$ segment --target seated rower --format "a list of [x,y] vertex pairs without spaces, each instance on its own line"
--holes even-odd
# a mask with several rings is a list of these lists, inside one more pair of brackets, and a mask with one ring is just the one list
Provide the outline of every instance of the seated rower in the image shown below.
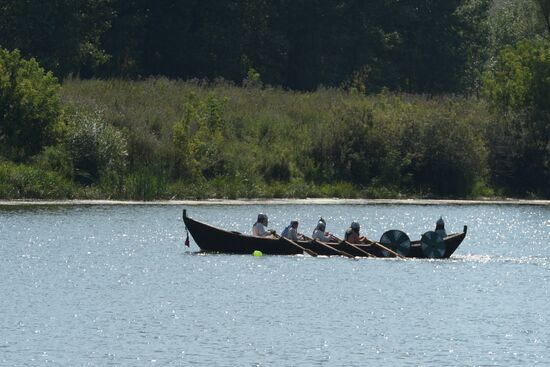
[[281,234],[281,236],[289,239],[294,241],[303,240],[304,238],[302,234],[297,232],[298,227],[299,223],[298,220],[293,220],[289,223],[291,224],[285,228]]
[[344,236],[344,240],[350,243],[354,244],[358,244],[362,243],[365,239],[365,237],[361,237],[359,231],[360,233],[360,226],[358,222],[354,221],[353,221],[350,226],[346,231]]
[[323,218],[321,218],[318,223],[314,231],[313,232],[312,238],[318,240],[322,242],[330,242],[332,239],[333,241],[333,237],[329,232],[325,232],[326,224],[326,223]]
[[435,232],[443,237],[443,238],[447,236],[447,233],[446,233],[444,220],[443,220],[441,216],[437,221],[436,223],[436,227]]
[[254,236],[263,237],[267,237],[275,235],[275,231],[270,229],[266,229],[266,228],[268,224],[268,219],[267,215],[266,215],[262,213],[258,214],[257,222],[253,225],[252,229],[252,233]]

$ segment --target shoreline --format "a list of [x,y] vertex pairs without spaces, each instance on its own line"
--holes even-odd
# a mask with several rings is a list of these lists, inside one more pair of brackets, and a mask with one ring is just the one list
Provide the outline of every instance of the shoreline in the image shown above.
[[521,205],[550,206],[550,200],[505,199],[489,200],[429,199],[349,199],[327,198],[309,198],[305,199],[219,199],[197,200],[175,200],[141,201],[105,200],[0,200],[0,207],[15,206],[37,206],[60,205],[64,206],[79,205],[187,205],[191,206],[210,205]]

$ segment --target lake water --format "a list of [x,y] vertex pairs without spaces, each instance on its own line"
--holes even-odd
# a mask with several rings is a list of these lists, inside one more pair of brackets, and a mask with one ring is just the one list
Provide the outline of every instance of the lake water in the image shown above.
[[190,250],[182,245],[185,237],[180,206],[164,205],[0,206],[0,366],[445,366],[517,366],[550,365],[550,206],[520,205],[265,205],[221,205],[187,206],[189,216],[227,229],[248,232],[258,212],[268,213],[271,226],[280,232],[290,219],[299,218],[302,232],[310,234],[320,214],[327,220],[327,230],[341,235],[351,220],[359,220],[365,235],[377,239],[387,229],[401,229],[417,240],[443,214],[448,232],[460,231],[465,223],[469,226],[467,237],[450,260],[313,258],[308,256],[201,255],[192,240]]

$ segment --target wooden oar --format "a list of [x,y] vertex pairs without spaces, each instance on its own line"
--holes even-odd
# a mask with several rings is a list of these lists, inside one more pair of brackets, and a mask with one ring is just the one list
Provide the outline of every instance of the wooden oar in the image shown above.
[[283,240],[291,244],[300,249],[304,252],[308,253],[310,256],[317,257],[318,255],[317,253],[300,245],[297,243],[283,236],[281,236],[274,234],[275,237]]
[[317,244],[321,246],[329,249],[334,251],[338,253],[339,255],[349,257],[347,258],[352,258],[356,257],[346,252],[339,249],[337,249],[317,239],[313,239],[306,236],[302,236],[305,238],[313,241]]
[[316,239],[312,240],[319,245],[332,250],[336,252],[342,256],[345,256],[349,258],[353,258],[356,257],[344,251],[333,247]]
[[405,257],[398,253],[392,250],[378,242],[370,240],[366,238],[364,238],[364,243],[374,245],[382,249],[399,258],[400,258],[404,259]]
[[366,251],[362,249],[358,246],[347,241],[342,240],[339,238],[333,235],[331,235],[332,237],[340,242],[342,242],[352,247],[358,251],[364,254],[368,257],[376,257],[375,255],[371,254]]

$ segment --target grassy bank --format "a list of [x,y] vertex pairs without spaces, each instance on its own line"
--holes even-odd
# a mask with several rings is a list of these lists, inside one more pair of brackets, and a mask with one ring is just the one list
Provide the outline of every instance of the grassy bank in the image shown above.
[[[493,195],[494,191],[488,187],[487,145],[484,136],[492,117],[482,100],[453,96],[433,97],[385,93],[367,96],[331,89],[323,89],[309,93],[299,93],[253,85],[239,87],[224,82],[210,83],[174,81],[162,78],[141,81],[103,80],[68,80],[62,85],[61,98],[67,129],[59,144],[22,165],[3,163],[0,172],[3,184],[0,193],[1,198],[66,198],[157,199],[328,197],[355,198],[444,197],[472,197]],[[44,177],[57,177],[40,183],[40,188],[32,188],[33,180],[19,180],[17,171],[26,169],[41,171]],[[5,189],[17,181],[19,190]]]

